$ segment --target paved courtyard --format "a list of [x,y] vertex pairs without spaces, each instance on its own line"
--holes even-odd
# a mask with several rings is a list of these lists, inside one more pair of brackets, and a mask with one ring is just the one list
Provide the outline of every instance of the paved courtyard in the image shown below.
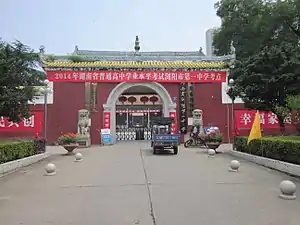
[[[241,160],[241,169],[239,173],[228,173],[228,164],[232,158],[226,154],[219,154],[214,158],[208,158],[204,150],[180,148],[179,155],[152,155],[149,144],[144,142],[123,142],[114,146],[96,147],[81,150],[85,160],[79,163],[73,163],[73,156],[60,156],[60,149],[50,148],[50,151],[56,150],[55,154],[44,161],[4,177],[0,179],[0,224],[7,225],[123,225],[131,224],[154,225],[281,225],[299,225],[300,217],[300,197],[293,201],[285,201],[278,198],[278,185],[284,178],[293,179],[282,174]],[[57,167],[57,173],[54,177],[44,176],[44,165],[48,162],[54,162]],[[299,194],[300,183],[295,180]]]

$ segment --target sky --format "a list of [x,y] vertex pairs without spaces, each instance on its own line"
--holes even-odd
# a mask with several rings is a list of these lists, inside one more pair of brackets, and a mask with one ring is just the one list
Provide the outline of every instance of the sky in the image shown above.
[[40,45],[44,45],[46,54],[65,54],[72,53],[77,44],[80,50],[105,50],[132,51],[134,46],[135,36],[138,35],[140,40],[141,51],[197,51],[202,47],[205,53],[205,31],[210,28],[220,26],[220,21],[215,12],[214,3],[218,0],[96,0],[5,0],[1,0],[0,27],[0,37],[5,41],[9,41],[18,40],[38,51]]

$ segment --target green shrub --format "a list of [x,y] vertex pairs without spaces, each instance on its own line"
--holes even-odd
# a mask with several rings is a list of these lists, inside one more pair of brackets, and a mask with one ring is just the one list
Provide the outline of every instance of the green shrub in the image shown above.
[[30,156],[35,155],[36,153],[34,146],[34,142],[32,141],[22,141],[22,142],[2,143],[0,145],[0,164],[3,163],[19,159]]
[[274,137],[267,137],[259,139],[253,140],[247,146],[247,141],[248,137],[235,137],[235,146],[236,150],[242,152],[277,160],[295,164],[300,164],[300,141],[294,138],[288,139],[290,138]]
[[212,134],[205,134],[203,135],[199,135],[202,137],[205,142],[221,142],[223,141],[223,137],[222,135]]

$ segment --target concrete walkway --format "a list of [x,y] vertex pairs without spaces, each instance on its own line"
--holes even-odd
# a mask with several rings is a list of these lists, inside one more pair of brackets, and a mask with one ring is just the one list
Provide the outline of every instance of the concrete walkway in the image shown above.
[[[153,156],[148,143],[143,142],[123,142],[114,146],[100,147],[94,147],[82,150],[84,161],[79,163],[73,163],[73,156],[60,156],[61,151],[58,147],[48,149],[54,154],[45,161],[23,169],[10,175],[0,178],[0,224],[7,225],[107,225],[125,225],[129,224],[154,225],[267,225],[299,225],[300,217],[300,197],[294,201],[285,201],[278,198],[278,185],[284,178],[293,179],[282,174],[242,161],[241,171],[237,173],[228,173],[228,163],[232,158],[226,154],[218,154],[214,159],[208,158],[204,150],[181,148],[178,156],[162,154]],[[48,162],[54,162],[58,168],[57,175],[49,177],[44,175],[44,165]],[[298,186],[299,193],[300,183],[295,181]]]

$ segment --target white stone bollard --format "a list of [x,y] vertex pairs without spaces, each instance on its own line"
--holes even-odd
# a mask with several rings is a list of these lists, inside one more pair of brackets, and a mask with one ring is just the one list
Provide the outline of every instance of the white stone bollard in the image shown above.
[[208,157],[215,157],[216,152],[214,152],[216,151],[212,149],[208,149]]
[[44,175],[51,176],[56,174],[56,166],[52,163],[50,163],[46,165],[45,168],[46,174]]
[[294,182],[287,180],[285,180],[281,182],[279,187],[281,192],[282,193],[278,196],[281,198],[287,200],[292,200],[296,199],[296,187],[295,183],[292,183]]
[[237,160],[232,160],[230,163],[230,167],[228,171],[231,172],[238,172],[240,166],[240,162]]
[[83,157],[81,153],[76,153],[75,156],[75,162],[81,162],[83,159]]

